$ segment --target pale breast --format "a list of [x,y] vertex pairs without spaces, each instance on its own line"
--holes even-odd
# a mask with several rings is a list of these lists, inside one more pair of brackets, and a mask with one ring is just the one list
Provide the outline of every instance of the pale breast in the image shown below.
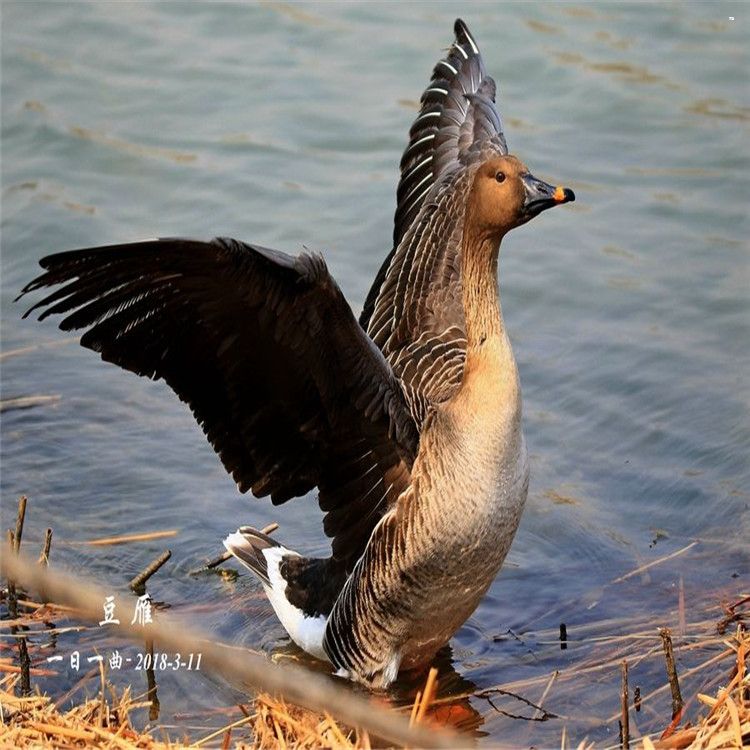
[[509,522],[519,514],[525,500],[525,487],[528,480],[528,466],[522,426],[522,401],[517,367],[507,338],[503,336],[488,340],[478,351],[469,354],[461,388],[453,399],[444,406],[435,423],[435,439],[442,443],[452,443],[452,449],[440,454],[446,467],[443,491],[452,489],[450,502],[459,517],[467,517],[466,523],[482,523],[486,517],[499,534],[502,519]]

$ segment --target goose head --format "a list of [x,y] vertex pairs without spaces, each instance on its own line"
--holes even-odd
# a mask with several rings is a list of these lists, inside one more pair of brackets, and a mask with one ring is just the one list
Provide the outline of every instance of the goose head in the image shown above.
[[493,239],[499,239],[510,230],[527,222],[547,209],[576,200],[574,193],[570,188],[551,185],[533,176],[524,163],[514,156],[507,155],[491,158],[483,162],[476,171],[469,197],[469,208],[474,230],[483,235]]

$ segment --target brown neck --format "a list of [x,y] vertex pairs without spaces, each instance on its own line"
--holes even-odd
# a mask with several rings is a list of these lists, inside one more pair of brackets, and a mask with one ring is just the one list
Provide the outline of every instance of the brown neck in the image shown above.
[[497,271],[500,240],[476,233],[466,232],[463,240],[461,273],[463,302],[466,325],[467,347],[469,351],[478,349],[489,338],[503,335],[504,328],[500,304]]

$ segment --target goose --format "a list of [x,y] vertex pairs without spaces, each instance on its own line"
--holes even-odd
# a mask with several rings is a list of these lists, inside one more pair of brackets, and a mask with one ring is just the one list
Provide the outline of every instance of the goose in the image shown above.
[[522,161],[509,153],[495,101],[496,88],[466,23],[457,19],[453,46],[434,68],[400,164],[392,250],[381,266],[358,320],[319,254],[301,253],[298,257],[225,237],[208,241],[170,238],[60,252],[41,259],[43,273],[25,286],[18,298],[42,288],[55,287],[23,315],[65,315],[58,326],[65,331],[86,329],[79,343],[124,369],[168,384],[191,411],[239,489],[279,504],[316,490],[332,554],[325,558],[304,557],[249,525],[226,537],[225,547],[258,577],[283,627],[303,651],[330,663],[337,673],[375,689],[386,688],[402,670],[424,667],[473,612],[503,564],[518,526],[527,493],[529,473],[523,430],[519,375],[501,312],[497,273],[499,248],[504,235],[550,208],[575,200],[574,191],[535,179]]

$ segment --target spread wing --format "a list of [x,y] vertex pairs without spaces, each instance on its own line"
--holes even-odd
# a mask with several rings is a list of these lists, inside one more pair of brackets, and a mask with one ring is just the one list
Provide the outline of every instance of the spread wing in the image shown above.
[[460,275],[460,252],[465,201],[469,189],[472,165],[490,154],[507,154],[507,147],[495,101],[496,86],[487,74],[477,45],[463,20],[455,21],[455,40],[446,57],[438,62],[422,98],[422,107],[410,130],[410,142],[402,157],[394,229],[394,248],[382,266],[366,300],[360,320],[402,381],[416,419],[422,418],[430,404],[449,398],[462,379],[466,345]]
[[488,144],[500,154],[507,154],[507,147],[503,133],[501,120],[495,105],[496,84],[486,73],[484,64],[476,43],[463,20],[457,19],[454,26],[455,40],[446,58],[440,60],[434,68],[430,82],[421,99],[421,109],[409,132],[410,140],[400,162],[401,176],[397,191],[397,207],[394,220],[394,248],[398,246],[416,216],[431,188],[445,171],[460,161],[461,157],[480,145]]
[[408,484],[419,437],[399,384],[386,360],[361,328],[320,256],[303,255],[296,257],[229,239],[206,241],[167,239],[59,253],[40,261],[46,272],[26,286],[21,295],[48,286],[58,287],[26,312],[42,309],[39,319],[63,313],[62,330],[87,329],[80,343],[101,354],[102,358],[140,375],[165,380],[189,407],[242,493],[248,490],[280,503],[318,487],[326,532],[333,538],[333,557],[350,567],[362,551],[376,522]]
[[474,150],[485,147],[503,155],[508,153],[500,116],[495,105],[496,86],[494,80],[487,75],[479,49],[467,26],[460,18],[454,24],[455,40],[446,57],[436,64],[430,82],[421,99],[421,108],[409,132],[409,143],[401,159],[400,168],[401,175],[397,191],[397,207],[394,219],[393,249],[382,266],[368,295],[359,321],[367,329],[381,287],[396,252],[410,227],[416,220],[428,194],[441,177]]

